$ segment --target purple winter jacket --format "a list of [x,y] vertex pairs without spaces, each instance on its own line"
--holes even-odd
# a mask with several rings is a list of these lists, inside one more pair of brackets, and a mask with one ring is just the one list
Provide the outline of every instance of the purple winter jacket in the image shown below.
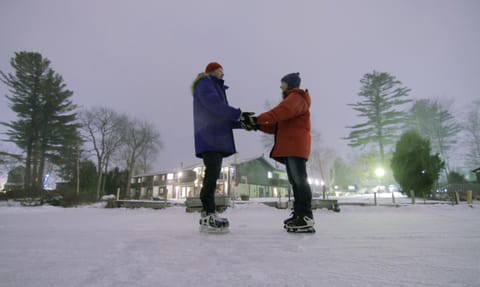
[[206,74],[200,74],[194,82],[192,86],[193,94],[193,108],[195,148],[195,153],[197,157],[202,158],[202,153],[209,151],[220,152],[226,157],[236,153],[233,133],[232,129],[241,127],[239,120],[241,112],[240,109],[229,106],[226,96],[226,90],[228,87],[224,85],[224,80],[213,77]]

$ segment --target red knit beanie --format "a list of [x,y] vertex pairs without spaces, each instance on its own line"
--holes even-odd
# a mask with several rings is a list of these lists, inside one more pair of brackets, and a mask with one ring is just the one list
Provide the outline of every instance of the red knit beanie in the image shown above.
[[219,63],[215,62],[210,62],[206,67],[205,69],[205,73],[209,74],[210,73],[214,71],[219,68],[223,68]]

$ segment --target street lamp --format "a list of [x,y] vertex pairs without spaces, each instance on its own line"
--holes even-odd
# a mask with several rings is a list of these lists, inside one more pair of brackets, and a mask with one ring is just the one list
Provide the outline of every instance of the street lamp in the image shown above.
[[379,193],[382,183],[382,179],[385,174],[385,170],[381,167],[379,167],[375,170],[375,174],[379,180],[379,188],[378,186],[377,190]]
[[382,182],[382,178],[385,174],[385,170],[381,167],[379,167],[375,170],[375,174],[379,180],[379,184],[377,188],[377,192],[375,194],[374,192],[374,197],[375,205],[377,205],[377,193],[381,192],[380,191],[380,189]]
[[375,175],[379,178],[381,179],[385,174],[385,170],[381,167],[378,167],[375,171]]

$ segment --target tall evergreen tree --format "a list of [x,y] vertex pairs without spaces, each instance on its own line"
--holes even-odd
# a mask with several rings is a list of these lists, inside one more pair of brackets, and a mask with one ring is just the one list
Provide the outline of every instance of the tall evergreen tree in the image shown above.
[[27,192],[39,193],[42,189],[45,166],[47,160],[54,162],[58,161],[60,153],[67,139],[75,136],[77,127],[75,123],[76,115],[74,111],[75,107],[70,98],[74,92],[67,89],[62,77],[50,68],[50,61],[37,52],[17,52],[10,62],[15,71],[15,74],[0,72],[0,80],[9,87],[10,95],[6,96],[10,104],[11,109],[16,113],[17,119],[8,123],[1,123],[8,128],[7,132],[8,140],[16,144],[25,154],[25,188]]
[[406,113],[400,109],[405,104],[411,101],[409,98],[410,89],[402,86],[402,83],[393,76],[387,73],[374,72],[365,74],[361,81],[362,86],[358,95],[362,99],[354,104],[349,104],[355,111],[359,112],[358,116],[365,119],[363,123],[347,127],[352,130],[346,140],[349,140],[349,146],[356,147],[364,147],[373,144],[377,145],[379,157],[383,164],[385,160],[385,147],[394,143],[398,135],[400,128],[404,125]]
[[402,135],[396,146],[391,162],[391,166],[395,180],[400,184],[403,193],[408,193],[412,190],[417,194],[427,195],[431,193],[431,188],[438,179],[439,174],[444,167],[444,163],[440,158],[438,154],[431,156],[431,149],[429,140],[422,138],[418,132],[413,130],[409,130]]
[[449,111],[447,107],[434,100],[423,99],[415,102],[410,111],[410,116],[409,123],[410,127],[418,131],[422,136],[430,141],[433,153],[439,153],[445,162],[445,171],[448,175],[450,171],[448,164],[449,153],[451,149],[457,142],[457,135],[462,129],[461,125],[460,125]]

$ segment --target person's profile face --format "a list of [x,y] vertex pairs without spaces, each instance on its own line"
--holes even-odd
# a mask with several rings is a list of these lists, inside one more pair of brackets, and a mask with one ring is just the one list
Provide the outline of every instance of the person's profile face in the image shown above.
[[224,75],[224,73],[223,68],[219,68],[215,70],[210,74],[219,79],[223,79]]

